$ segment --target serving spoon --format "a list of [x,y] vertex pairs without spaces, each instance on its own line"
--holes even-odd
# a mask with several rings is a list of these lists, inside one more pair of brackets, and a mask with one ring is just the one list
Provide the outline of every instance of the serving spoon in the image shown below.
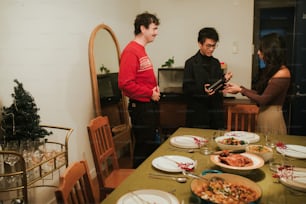
[[215,176],[210,178],[210,179],[205,178],[201,176],[199,176],[193,173],[185,171],[182,171],[183,175],[198,179],[206,181],[206,182],[217,181],[217,180],[224,181],[224,179],[220,177]]
[[187,182],[187,178],[185,177],[177,177],[169,175],[162,174],[158,174],[150,173],[149,176],[153,178],[157,178],[162,177],[171,179],[177,181],[179,183],[185,183]]

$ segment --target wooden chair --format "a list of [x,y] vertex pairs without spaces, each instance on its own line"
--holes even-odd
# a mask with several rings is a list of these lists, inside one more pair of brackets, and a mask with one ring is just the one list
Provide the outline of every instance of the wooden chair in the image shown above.
[[253,132],[255,131],[257,118],[259,108],[255,105],[249,104],[236,104],[238,105],[233,105],[228,107],[227,114],[227,130],[230,131],[234,130],[237,131],[244,131]]
[[64,173],[60,178],[60,183],[58,188],[55,192],[56,199],[58,204],[90,204],[99,203],[95,199],[93,190],[93,186],[92,181],[89,174],[88,166],[86,161],[79,161],[75,162],[68,166]]
[[100,202],[111,192],[126,178],[135,170],[133,169],[123,169],[119,168],[118,158],[114,144],[113,138],[107,115],[106,117],[99,116],[91,120],[87,128],[92,152],[98,180],[100,192]]

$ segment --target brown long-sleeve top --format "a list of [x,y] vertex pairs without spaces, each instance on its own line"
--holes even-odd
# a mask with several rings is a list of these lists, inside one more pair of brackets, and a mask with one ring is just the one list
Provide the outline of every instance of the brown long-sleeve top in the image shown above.
[[286,96],[290,83],[290,78],[271,78],[271,80],[269,81],[267,86],[264,91],[260,96],[256,91],[248,89],[242,86],[241,93],[241,94],[246,96],[250,99],[252,100],[260,106],[273,105],[283,105],[285,100]]

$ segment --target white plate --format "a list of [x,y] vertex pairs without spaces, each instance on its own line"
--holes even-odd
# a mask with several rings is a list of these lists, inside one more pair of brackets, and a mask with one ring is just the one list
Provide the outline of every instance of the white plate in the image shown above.
[[190,135],[184,135],[180,136],[176,136],[171,138],[170,140],[170,144],[176,147],[183,148],[198,148],[200,147],[199,144],[196,143],[196,140],[198,140],[202,142],[203,143],[206,139],[202,137]]
[[138,190],[127,193],[118,199],[117,204],[142,204],[146,202],[144,201],[147,201],[151,203],[162,204],[179,204],[179,202],[177,198],[173,195],[167,192],[159,190],[151,189],[145,189],[141,190]]
[[252,170],[260,168],[264,165],[265,162],[264,162],[263,158],[251,153],[242,153],[240,154],[249,158],[253,161],[253,165],[251,166],[242,167],[232,166],[226,164],[221,162],[219,158],[219,155],[211,155],[210,157],[211,161],[222,168],[223,168],[224,171],[230,173],[235,173],[243,175],[246,174],[250,173]]
[[238,139],[248,141],[250,143],[255,143],[259,141],[260,140],[260,136],[256,134],[251,132],[241,131],[230,131],[232,132],[227,132],[223,135],[228,136],[232,136],[238,138]]
[[305,146],[297,145],[286,144],[287,149],[286,147],[285,149],[283,148],[277,147],[276,150],[280,153],[285,154],[286,156],[302,159],[306,159],[306,148]]
[[163,171],[170,172],[182,172],[183,169],[177,164],[177,162],[191,164],[187,167],[191,169],[195,167],[196,163],[195,161],[187,157],[176,155],[165,155],[160,157],[155,158],[152,162],[152,165],[156,168]]
[[[284,185],[288,187],[293,188],[293,189],[301,191],[306,192],[306,168],[299,168],[295,167],[293,168],[292,177],[288,176],[286,179],[286,176],[281,176],[280,178],[280,182]],[[277,172],[279,173],[277,174],[282,175],[282,172],[280,171]],[[284,175],[291,175],[291,173],[287,174]]]

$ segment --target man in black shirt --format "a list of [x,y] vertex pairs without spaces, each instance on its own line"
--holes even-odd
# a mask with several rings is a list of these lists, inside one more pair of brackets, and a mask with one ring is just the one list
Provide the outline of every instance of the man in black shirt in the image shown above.
[[218,32],[213,28],[207,27],[200,30],[198,34],[198,40],[199,50],[195,55],[186,60],[185,64],[183,85],[183,89],[187,102],[186,125],[188,127],[200,128],[221,129],[225,128],[223,101],[223,94],[217,90],[208,90],[209,86],[220,79],[224,76],[227,82],[232,76],[231,72],[224,75],[219,60],[212,56],[219,40]]

